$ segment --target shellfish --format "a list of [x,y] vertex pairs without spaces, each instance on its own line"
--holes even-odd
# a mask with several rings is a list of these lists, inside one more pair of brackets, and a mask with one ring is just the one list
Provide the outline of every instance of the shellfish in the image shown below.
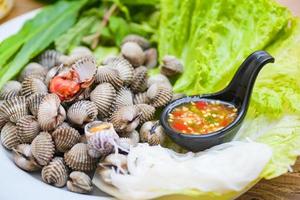
[[43,80],[36,78],[31,77],[26,77],[22,83],[22,95],[26,97],[28,97],[33,94],[44,94],[48,93],[48,89],[46,85],[44,84]]
[[31,145],[27,144],[19,144],[17,147],[13,148],[13,159],[16,165],[20,168],[24,170],[29,172],[38,171],[41,167],[35,160],[32,154],[31,149]]
[[150,76],[147,81],[147,87],[149,88],[150,86],[154,84],[158,84],[164,86],[168,88],[170,88],[170,90],[172,90],[172,86],[169,80],[165,75],[161,74],[155,74],[157,75]]
[[145,55],[142,48],[136,43],[134,42],[127,42],[123,44],[121,50],[122,56],[129,61],[132,65],[132,66],[136,67],[140,66],[144,63],[145,59]]
[[31,148],[32,154],[36,160],[39,165],[44,166],[48,164],[52,159],[54,157],[55,149],[54,143],[50,134],[46,132],[41,132],[40,134],[35,137],[31,144]]
[[16,127],[13,123],[9,122],[7,122],[4,126],[1,131],[1,141],[3,146],[8,149],[11,150],[16,147],[16,146],[20,144],[20,141],[16,133],[17,132],[17,128]]
[[141,36],[133,34],[129,34],[131,35],[128,35],[123,39],[122,44],[123,44],[127,42],[134,42],[138,44],[143,50],[144,48],[144,50],[149,48],[150,46],[150,42],[148,40]]
[[68,177],[68,172],[67,168],[64,163],[63,158],[59,157],[55,157],[47,166],[44,166],[41,173],[42,179],[44,182],[57,187],[62,187],[66,185]]
[[147,71],[148,71],[146,67],[142,66],[135,68],[132,84],[131,83],[130,87],[134,93],[144,92],[147,88]]
[[163,59],[163,65],[161,67],[161,73],[167,76],[173,76],[179,74],[183,72],[183,66],[181,62],[174,56],[168,55],[166,55]]
[[158,58],[157,51],[155,48],[149,48],[151,49],[147,49],[144,53],[145,53],[145,60],[144,64],[147,68],[151,68],[150,69],[155,67],[157,66],[157,62]]
[[38,110],[41,103],[43,99],[46,95],[47,94],[40,94],[36,93],[38,94],[34,94],[30,96],[26,99],[27,105],[29,109],[29,110],[33,116],[37,117],[38,113]]
[[80,133],[75,129],[71,127],[61,126],[60,126],[52,133],[52,137],[57,151],[65,153],[63,152],[65,152],[69,150],[76,144],[80,141]]
[[67,189],[73,192],[82,193],[87,193],[91,192],[93,188],[92,183],[92,182],[89,176],[82,172],[77,171],[73,171],[70,175],[69,177],[70,179],[67,183]]
[[[101,169],[117,169],[115,170],[123,174],[127,174],[128,172],[127,161],[127,157],[126,155],[114,153],[107,156],[103,161],[99,163],[100,171],[101,174]],[[108,174],[109,173],[105,174],[108,175]],[[110,177],[105,177],[108,178]]]
[[68,167],[69,166],[72,170],[85,171],[90,171],[96,168],[96,159],[93,158],[89,156],[87,144],[82,143],[78,143],[72,147],[69,151],[64,154],[64,159]]
[[85,123],[87,123],[95,120],[98,114],[98,112],[96,104],[94,102],[85,100],[81,100],[83,101],[79,101],[74,104],[68,109],[67,114],[68,120],[72,123],[78,125],[82,125]]
[[122,149],[129,151],[130,150],[130,146],[136,147],[135,146],[139,143],[140,137],[139,139],[139,134],[135,129],[134,131],[127,136],[128,137],[123,137],[118,140],[118,144],[121,148]]
[[173,94],[171,89],[167,87],[158,84],[154,84],[150,86],[147,91],[147,95],[150,100],[151,105],[152,105],[157,108],[157,107],[161,107],[165,105],[171,101]]
[[78,46],[74,48],[73,48],[70,53],[70,57],[74,59],[84,57],[93,56],[93,52],[88,48],[84,46]]
[[61,64],[60,59],[60,58],[62,55],[61,53],[55,50],[48,50],[46,51],[41,55],[39,59],[39,63],[43,66],[49,69],[53,67]]
[[116,92],[114,88],[111,84],[107,83],[103,83],[101,84],[100,84],[91,92],[90,97],[91,101],[95,103],[98,109],[98,114],[100,118],[108,117],[110,109],[114,100],[116,96]]
[[134,99],[133,100],[134,104],[146,104],[150,103],[150,100],[147,95],[147,92],[142,92],[144,93],[138,93],[134,95]]
[[122,80],[118,70],[115,69],[107,66],[102,66],[97,68],[97,72],[95,80],[96,83],[104,83],[106,82],[111,84],[117,89],[121,88],[123,84],[123,80]]
[[124,106],[132,106],[133,104],[133,95],[130,89],[126,87],[124,87],[119,90],[115,99],[114,104],[112,111],[114,111]]
[[44,67],[38,63],[33,63],[35,62],[31,63],[30,63],[27,65],[25,67],[22,71],[20,75],[19,80],[22,82],[25,78],[30,77],[42,79],[44,79],[47,73],[47,68]]
[[4,102],[1,107],[1,111],[2,111],[4,116],[12,122],[15,123],[21,118],[26,115],[28,115],[28,111],[25,97],[21,96],[17,96],[19,97],[14,97]]
[[39,107],[38,112],[38,121],[40,125],[42,130],[49,131],[53,130],[54,129],[63,122],[66,118],[66,113],[64,109],[60,104],[60,100],[58,96],[54,94],[47,94],[43,99]]
[[166,136],[164,132],[163,128],[159,123],[158,121],[148,121],[143,124],[140,130],[140,138],[141,142],[146,142],[150,144],[150,145],[154,145],[163,144],[163,143],[165,140]]
[[11,99],[13,97],[20,96],[22,87],[21,83],[17,81],[8,81],[2,88],[0,92],[0,99],[7,100],[7,99]]
[[20,119],[17,121],[16,126],[17,131],[16,133],[21,143],[31,143],[35,137],[39,134],[40,130],[40,128],[39,124],[36,120],[34,116],[29,115],[25,115],[27,116],[24,116]]
[[153,120],[154,119],[155,111],[156,111],[155,107],[152,106],[147,104],[137,104],[136,106],[140,109],[141,113],[140,120],[140,125],[147,121]]

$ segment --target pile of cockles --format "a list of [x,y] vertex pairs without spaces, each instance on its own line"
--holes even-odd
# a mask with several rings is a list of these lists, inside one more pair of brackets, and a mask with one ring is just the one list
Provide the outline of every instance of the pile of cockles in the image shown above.
[[109,170],[117,170],[121,173],[126,173],[126,154],[140,142],[146,142],[152,145],[164,144],[165,134],[159,122],[155,119],[156,111],[162,108],[176,96],[172,92],[172,86],[168,78],[182,72],[183,68],[181,63],[173,56],[166,56],[162,58],[161,73],[148,77],[148,70],[157,66],[158,61],[157,50],[150,47],[150,43],[143,37],[135,35],[130,35],[124,38],[121,48],[120,55],[108,57],[98,64],[91,51],[85,47],[76,47],[68,56],[53,50],[47,50],[38,57],[36,62],[29,63],[22,71],[17,79],[7,82],[0,92],[0,117],[1,139],[2,145],[7,149],[12,151],[14,163],[20,168],[28,172],[41,171],[41,177],[44,182],[58,187],[67,186],[68,190],[80,193],[89,193],[93,189],[90,176],[97,167],[106,182],[109,182]]

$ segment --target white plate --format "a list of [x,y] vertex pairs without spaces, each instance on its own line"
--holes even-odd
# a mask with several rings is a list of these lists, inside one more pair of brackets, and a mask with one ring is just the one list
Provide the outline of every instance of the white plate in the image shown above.
[[[100,191],[95,188],[91,195],[84,195],[70,192],[63,189],[59,188],[46,184],[40,180],[40,173],[30,174],[16,167],[11,158],[11,153],[5,149],[0,144],[0,200],[106,200],[111,199],[107,195]],[[37,14],[38,10],[34,11],[26,14],[16,18],[0,26],[0,42],[4,39],[17,32],[22,26],[26,20],[31,18]]]

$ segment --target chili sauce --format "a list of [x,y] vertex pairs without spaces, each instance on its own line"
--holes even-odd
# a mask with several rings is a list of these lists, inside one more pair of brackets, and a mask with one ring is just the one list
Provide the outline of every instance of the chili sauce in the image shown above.
[[219,101],[211,100],[200,100],[202,101],[192,102],[178,106],[169,113],[168,121],[171,127],[172,128],[177,131],[186,134],[196,134],[194,135],[208,134],[220,130],[224,128],[234,121],[237,116],[237,109],[233,105]]

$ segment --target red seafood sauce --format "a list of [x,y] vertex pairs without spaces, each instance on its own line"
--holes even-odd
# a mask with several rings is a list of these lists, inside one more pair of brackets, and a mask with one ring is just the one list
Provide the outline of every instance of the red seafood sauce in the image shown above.
[[205,99],[200,101],[187,103],[179,106],[172,110],[169,115],[168,120],[170,127],[177,131],[186,134],[196,134],[194,135],[208,134],[220,130],[224,128],[234,121],[237,116],[237,109],[233,105],[219,101],[213,100],[209,100]]

